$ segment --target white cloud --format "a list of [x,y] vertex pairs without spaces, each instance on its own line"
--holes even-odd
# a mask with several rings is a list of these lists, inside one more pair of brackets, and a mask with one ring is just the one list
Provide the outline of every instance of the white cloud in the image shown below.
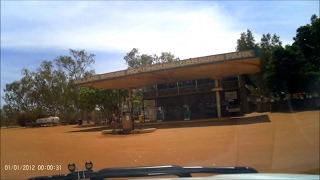
[[[182,59],[187,58],[234,51],[236,40],[242,31],[230,30],[228,27],[237,23],[230,17],[223,15],[218,5],[204,6],[194,8],[186,6],[181,8],[183,2],[179,3],[167,4],[168,8],[154,9],[159,4],[155,3],[140,4],[139,9],[136,4],[133,10],[127,7],[133,4],[121,2],[116,3],[94,2],[84,2],[82,1],[75,4],[68,3],[64,6],[53,4],[52,7],[46,6],[42,10],[43,4],[39,3],[31,4],[38,7],[33,10],[32,17],[27,18],[38,25],[42,24],[44,28],[30,28],[18,33],[5,32],[2,39],[4,47],[43,47],[64,49],[73,48],[102,51],[117,52],[128,52],[134,47],[139,48],[142,53],[159,53],[163,51],[170,51]],[[41,18],[39,13],[43,13],[47,11]]]
[[102,74],[112,72],[123,70],[127,68],[126,64],[125,63],[125,59],[124,61],[122,57],[118,58],[120,59],[108,58],[107,61],[97,61],[97,63],[92,67],[94,68],[96,73],[98,74]]

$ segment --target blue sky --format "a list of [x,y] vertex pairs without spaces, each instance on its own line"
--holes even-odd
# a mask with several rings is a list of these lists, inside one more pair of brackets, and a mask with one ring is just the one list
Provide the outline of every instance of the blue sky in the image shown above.
[[[124,55],[133,48],[139,48],[139,52],[150,54],[168,51],[183,59],[235,51],[236,41],[246,29],[251,29],[257,41],[266,33],[277,34],[284,44],[291,44],[297,28],[308,23],[312,14],[319,14],[319,1],[313,1],[176,1],[172,2],[166,1],[41,1],[1,1],[1,97],[5,85],[21,78],[21,68],[27,68],[34,71],[43,60],[51,60],[61,55],[69,55],[68,49],[84,49],[88,52],[96,55],[96,62],[93,66],[98,74],[126,69]],[[1,98],[1,104],[5,103]]]

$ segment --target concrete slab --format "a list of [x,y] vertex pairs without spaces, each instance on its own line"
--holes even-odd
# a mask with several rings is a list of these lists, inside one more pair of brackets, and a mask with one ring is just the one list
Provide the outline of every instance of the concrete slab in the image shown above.
[[148,128],[144,129],[136,129],[129,131],[125,131],[122,129],[105,130],[102,131],[102,135],[113,134],[139,134],[148,133],[155,132],[156,130],[156,128]]

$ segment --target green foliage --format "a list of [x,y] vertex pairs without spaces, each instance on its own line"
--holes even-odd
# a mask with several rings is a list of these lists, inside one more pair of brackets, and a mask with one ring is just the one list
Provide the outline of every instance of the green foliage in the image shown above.
[[256,41],[253,35],[251,30],[248,29],[247,32],[245,32],[241,33],[240,37],[237,41],[236,51],[242,51],[254,49],[259,49],[260,51],[260,66],[261,68],[259,73],[249,75],[250,78],[258,88],[258,94],[262,94],[267,95],[269,94],[269,90],[267,82],[263,77],[266,71],[266,67],[274,49],[277,47],[281,47],[282,43],[280,40],[279,35],[278,37],[275,33],[272,37],[269,33],[267,34],[263,34],[259,43],[256,43]]
[[95,89],[93,88],[84,87],[79,90],[78,98],[78,102],[79,108],[85,111],[90,112],[94,110],[96,106],[95,97]]
[[9,120],[6,114],[2,108],[0,110],[0,118],[1,120],[0,125],[1,127],[6,126],[10,125],[9,124]]
[[27,112],[33,109],[34,101],[32,98],[33,80],[31,76],[29,71],[27,69],[23,69],[22,74],[23,72],[24,76],[21,80],[12,82],[13,83],[7,84],[4,90],[5,96],[4,94],[4,99],[6,103],[6,105],[10,107],[10,109],[15,109],[19,111],[22,111]]
[[312,15],[310,20],[311,24],[308,24],[297,29],[297,33],[295,39],[294,37],[295,43],[294,41],[293,46],[298,46],[305,57],[308,61],[309,62],[307,67],[304,67],[303,71],[305,72],[305,76],[310,80],[310,82],[306,81],[305,86],[307,86],[311,89],[307,89],[306,91],[312,91],[320,92],[320,18],[318,17],[314,14],[315,15]]
[[66,75],[63,71],[59,70],[54,70],[52,62],[48,61],[44,61],[41,65],[36,71],[32,73],[33,79],[33,85],[32,98],[36,100],[35,102],[38,107],[42,107],[49,114],[53,116],[55,115],[63,109],[63,102],[65,97],[61,93],[66,89],[67,79]]
[[137,111],[142,108],[142,100],[143,96],[142,94],[142,90],[141,88],[139,89],[134,89],[132,90],[133,102],[133,107],[134,107],[133,111]]
[[19,115],[18,115],[16,124],[23,127],[27,124],[25,123],[35,122],[37,119],[45,117],[48,117],[48,113],[47,115],[42,109],[38,108],[37,108],[33,110],[32,111],[27,113],[25,112],[19,113]]
[[[271,87],[273,92],[283,92],[290,93],[294,92],[299,88],[293,89],[294,87],[295,86],[291,87],[291,83],[293,86],[296,79],[297,81],[296,77],[297,79],[301,73],[298,72],[300,68],[299,65],[301,65],[302,61],[301,61],[303,57],[300,51],[294,51],[291,46],[286,46],[286,48],[280,47],[275,50],[270,60],[268,67],[267,66],[268,72],[264,75],[265,79],[269,82],[270,89]],[[289,88],[287,87],[290,86]]]
[[79,99],[78,94],[79,96],[79,87],[74,86],[72,82],[72,80],[78,79],[79,78],[88,77],[95,74],[95,70],[91,67],[95,62],[95,56],[96,55],[87,53],[85,50],[76,50],[70,49],[69,52],[70,52],[70,56],[61,56],[57,57],[54,61],[59,69],[63,71],[67,76],[67,82],[63,91],[62,91],[65,96],[64,95],[63,102],[60,103],[62,103],[64,107],[61,111],[64,111],[60,113],[66,114],[65,115],[67,120],[69,118],[67,114],[73,113],[78,111],[80,106],[78,101]]
[[145,54],[140,55],[140,53],[138,49],[137,48],[133,48],[130,52],[126,53],[126,57],[125,55],[124,57],[125,60],[129,70],[130,69],[141,67],[149,66],[154,64],[169,63],[177,61],[181,60],[170,52],[162,52],[160,56],[159,56],[155,54],[151,55]]
[[254,49],[259,48],[259,44],[255,43],[255,39],[253,35],[251,30],[247,29],[247,32],[245,32],[241,33],[240,37],[237,41],[236,51],[242,51]]
[[84,75],[88,73],[91,74],[95,74],[95,71],[92,69],[88,71],[88,68],[92,67],[90,66],[95,63],[95,55],[93,54],[89,54],[84,50],[76,50],[70,49],[69,51],[71,56],[61,56],[57,57],[54,61],[58,67],[66,72],[71,80],[78,79],[84,77]]
[[155,59],[154,57],[154,64],[159,64],[170,63],[180,61],[180,59],[176,57],[175,56],[175,55],[170,52],[162,52],[160,56],[154,55]]
[[117,90],[101,89],[92,88],[88,87],[84,87],[80,89],[78,99],[79,103],[79,107],[83,110],[87,112],[91,112],[98,109],[101,112],[106,116],[104,117],[110,116],[110,114],[115,114],[119,113],[118,110],[118,105],[124,104],[126,103],[126,99],[128,96],[125,90],[119,90],[120,102],[118,102],[118,95]]
[[307,24],[298,28],[294,43],[283,48],[278,46],[273,53],[267,66],[266,72],[264,75],[264,79],[268,81],[269,88],[274,92],[298,93],[303,92],[311,93],[320,92],[320,50],[319,52],[320,44],[320,21],[317,16],[313,15],[311,19],[311,25]]
[[9,105],[5,104],[1,110],[1,126],[9,126],[14,125],[16,124],[15,120],[16,120],[18,115],[18,111],[15,109],[14,109]]
[[[53,61],[43,61],[35,71],[31,72],[27,69],[23,68],[22,73],[23,77],[19,81],[15,81],[9,84],[6,84],[4,91],[5,92],[4,99],[6,103],[5,108],[6,115],[14,120],[18,120],[17,114],[26,113],[27,115],[20,115],[19,124],[22,124],[27,116],[28,116],[28,119],[37,119],[37,117],[45,115],[47,116],[62,115],[67,119],[71,116],[67,114],[73,114],[79,110],[78,103],[78,91],[79,89],[72,84],[72,80],[76,78],[83,77],[94,74],[94,70],[88,69],[94,61],[95,55],[92,54],[88,55],[84,50],[78,51],[69,49],[71,56],[59,56]],[[54,65],[53,62],[56,62],[57,69]]]
[[251,31],[247,29],[247,32],[242,33],[240,37],[237,41],[237,45],[236,50],[239,51],[255,48],[260,49],[261,69],[260,73],[250,75],[251,80],[258,86],[259,94],[270,95],[270,92],[285,92],[289,93],[308,92],[312,93],[316,92],[320,92],[320,45],[320,20],[316,15],[312,15],[311,20],[311,24],[299,27],[297,31],[296,37],[294,37],[294,43],[285,47],[282,47],[282,43],[277,35],[263,34],[260,43],[256,43]]
[[320,50],[319,52],[320,46],[320,18],[315,15],[312,15],[311,20],[311,24],[308,24],[304,26],[298,27],[296,37],[294,37],[294,43],[292,44],[298,46],[301,50],[301,51],[305,56],[305,57],[311,61],[311,63],[315,64],[319,71],[320,65]]
[[17,120],[17,125],[22,126],[20,127],[24,127],[26,126],[26,122],[27,123],[33,122],[31,121],[33,120],[30,114],[26,113],[20,113]]

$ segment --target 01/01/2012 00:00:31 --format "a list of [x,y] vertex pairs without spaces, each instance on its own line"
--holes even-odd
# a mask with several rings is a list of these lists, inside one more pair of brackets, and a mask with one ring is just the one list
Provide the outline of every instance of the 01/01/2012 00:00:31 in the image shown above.
[[57,171],[62,169],[62,166],[60,165],[5,165],[4,168],[6,171],[24,170],[30,171],[31,169],[31,171],[36,170],[55,170]]

